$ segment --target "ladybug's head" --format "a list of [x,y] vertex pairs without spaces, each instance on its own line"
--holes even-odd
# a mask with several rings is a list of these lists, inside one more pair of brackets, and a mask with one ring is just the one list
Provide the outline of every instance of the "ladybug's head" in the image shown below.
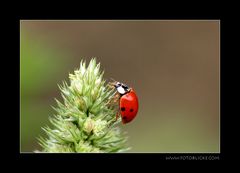
[[117,81],[114,85],[114,86],[117,90],[119,94],[120,93],[122,95],[123,95],[129,92],[130,90],[130,88],[126,85],[122,83],[118,82]]

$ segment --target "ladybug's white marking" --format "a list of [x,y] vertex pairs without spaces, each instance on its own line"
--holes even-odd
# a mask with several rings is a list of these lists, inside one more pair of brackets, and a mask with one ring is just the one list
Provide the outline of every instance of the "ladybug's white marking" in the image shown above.
[[125,94],[126,93],[125,89],[121,86],[119,86],[118,88],[117,86],[117,91],[121,94]]

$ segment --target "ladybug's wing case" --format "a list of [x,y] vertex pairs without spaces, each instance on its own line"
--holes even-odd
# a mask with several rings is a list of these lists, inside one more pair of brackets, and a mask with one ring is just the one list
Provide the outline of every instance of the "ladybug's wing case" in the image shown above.
[[122,96],[120,100],[120,108],[122,119],[122,121],[124,124],[129,122],[133,120],[135,117],[138,111],[138,99],[136,93],[131,89],[132,90],[128,93]]

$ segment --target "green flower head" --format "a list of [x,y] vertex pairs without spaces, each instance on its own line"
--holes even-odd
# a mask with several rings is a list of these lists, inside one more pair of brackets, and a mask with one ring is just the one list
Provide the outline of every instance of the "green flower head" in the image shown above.
[[107,87],[106,82],[103,78],[104,72],[100,72],[100,63],[97,64],[94,57],[86,68],[86,62],[81,61],[80,68],[74,71],[74,74],[69,75],[70,82],[69,86],[66,81],[60,86],[59,86],[63,100],[62,102],[56,100],[58,106],[54,108],[57,114],[49,119],[53,126],[52,128],[48,127],[43,128],[47,135],[47,138],[39,137],[39,144],[43,147],[42,152],[95,152],[99,153],[108,152],[120,152],[128,150],[126,143],[127,138],[116,125],[122,120],[118,119],[116,122],[116,116],[118,109],[118,105],[108,104],[113,98],[115,93],[114,89]]

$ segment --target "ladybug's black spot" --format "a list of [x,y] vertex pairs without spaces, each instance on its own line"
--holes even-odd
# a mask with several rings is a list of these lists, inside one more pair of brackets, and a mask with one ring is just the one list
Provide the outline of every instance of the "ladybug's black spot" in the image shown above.
[[122,118],[126,120],[128,118],[126,116],[122,117]]
[[131,107],[130,112],[133,112],[133,109]]
[[121,111],[125,111],[125,107],[121,107]]

